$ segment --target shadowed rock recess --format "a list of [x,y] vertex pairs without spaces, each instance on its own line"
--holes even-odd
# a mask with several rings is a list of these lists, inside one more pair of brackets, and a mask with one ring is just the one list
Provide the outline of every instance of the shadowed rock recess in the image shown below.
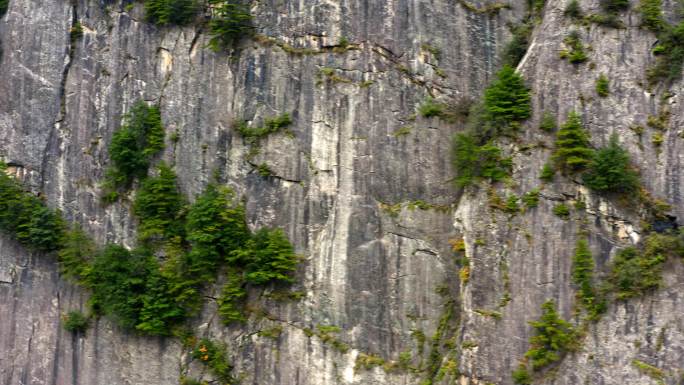
[[[579,0],[583,21],[564,14],[568,1],[373,0],[254,0],[248,5],[255,30],[228,50],[209,49],[208,11],[183,26],[158,26],[146,19],[144,3],[125,0],[11,0],[0,22],[0,157],[10,174],[71,223],[78,223],[97,245],[116,243],[134,249],[139,225],[131,206],[138,184],[111,205],[101,200],[112,135],[122,124],[122,118],[139,100],[158,106],[166,133],[164,150],[153,158],[174,168],[181,193],[192,202],[213,180],[232,189],[244,201],[248,228],[282,228],[301,258],[288,301],[277,298],[283,288],[274,285],[248,286],[244,323],[223,324],[216,310],[226,272],[219,270],[216,283],[204,288],[202,309],[184,324],[193,336],[224,344],[232,378],[220,379],[182,337],[150,337],[120,327],[107,316],[93,317],[83,333],[65,330],[65,314],[76,309],[88,314],[90,291],[61,278],[56,254],[27,250],[7,232],[0,233],[0,385],[163,385],[174,384],[391,385],[631,384],[684,384],[684,268],[681,251],[647,246],[659,232],[674,239],[677,221],[684,217],[684,112],[682,80],[650,80],[646,73],[660,58],[651,52],[665,40],[643,26],[639,0],[615,12],[622,25],[595,22],[611,1]],[[453,182],[460,172],[452,164],[452,136],[466,131],[466,100],[479,100],[500,69],[516,26],[529,26],[528,49],[516,68],[530,90],[532,113],[520,126],[492,140],[512,162],[510,175],[502,181],[478,180],[463,188]],[[539,128],[546,113],[561,127],[571,110],[577,112],[595,150],[607,145],[614,133],[639,173],[641,194],[598,193],[587,188],[580,175],[557,173],[551,182],[538,179],[554,152],[555,132]],[[621,250],[633,246],[644,250],[644,255],[666,254],[660,287],[619,299],[608,283]],[[574,328],[572,349],[559,349],[553,363],[534,369],[527,354],[546,301]],[[593,262],[592,288],[606,298],[605,310],[589,318],[572,263],[579,240],[587,240]],[[288,112],[292,122],[287,128],[252,140],[238,130],[237,120],[253,128]],[[662,1],[662,20],[674,26],[682,19],[677,1]],[[578,38],[588,58],[570,62]],[[597,95],[596,82],[604,73],[609,87]],[[679,39],[665,48],[684,50],[684,27]],[[441,112],[428,114],[420,107],[433,102]],[[530,205],[527,193],[539,188],[538,202]],[[528,375],[511,376],[521,366]]]

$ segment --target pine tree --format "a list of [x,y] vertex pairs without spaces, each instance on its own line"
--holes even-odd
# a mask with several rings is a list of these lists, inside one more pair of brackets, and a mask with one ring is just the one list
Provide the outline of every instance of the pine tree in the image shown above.
[[154,239],[168,239],[177,235],[181,235],[183,230],[180,215],[184,202],[176,184],[176,175],[167,165],[161,164],[158,169],[160,174],[156,177],[146,178],[142,183],[140,189],[137,194],[133,206],[133,212],[138,218],[140,222],[139,231],[139,240],[143,242]]
[[638,188],[639,182],[638,173],[631,167],[629,153],[618,144],[617,136],[613,135],[611,138],[608,146],[599,150],[594,154],[593,159],[588,170],[584,175],[583,179],[586,185],[593,190],[600,192],[611,193],[619,193],[628,194],[634,192]]
[[570,112],[567,121],[561,127],[557,134],[557,138],[555,144],[555,150],[552,158],[556,167],[568,173],[573,173],[586,169],[591,162],[593,155],[593,151],[589,146],[589,138],[583,126],[579,115],[574,112]]
[[568,322],[559,317],[556,311],[554,301],[550,300],[542,304],[542,315],[538,321],[529,322],[535,330],[535,335],[530,339],[531,349],[524,355],[531,360],[533,370],[539,370],[561,359],[562,354],[576,349],[576,345],[577,333],[572,325]]
[[531,109],[529,89],[525,86],[524,79],[511,67],[506,65],[497,73],[497,77],[485,91],[484,96],[484,108],[486,113],[486,117],[496,125],[506,125],[514,122],[518,122],[529,118],[531,114]]

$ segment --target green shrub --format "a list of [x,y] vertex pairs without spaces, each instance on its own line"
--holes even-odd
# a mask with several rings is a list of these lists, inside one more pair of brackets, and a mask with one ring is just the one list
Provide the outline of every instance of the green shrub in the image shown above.
[[131,252],[120,246],[111,244],[106,246],[104,250],[96,256],[87,275],[87,286],[92,290],[91,305],[96,313],[108,316],[118,324],[127,329],[134,329],[140,320],[140,312],[143,307],[143,296],[147,289],[146,282],[149,276],[151,256],[146,253],[138,251]]
[[12,177],[6,174],[6,167],[5,163],[0,163],[0,229],[12,236],[23,245],[33,250],[45,252],[57,251],[61,246],[66,226],[59,212],[52,210],[38,197],[24,190],[20,184]]
[[235,45],[242,38],[251,34],[253,30],[252,21],[253,17],[250,13],[249,5],[239,0],[209,0],[209,3],[215,7],[212,11],[212,17],[209,23],[209,34],[211,37],[209,46],[212,50],[217,51],[228,49]]
[[184,25],[190,22],[196,16],[200,9],[199,3],[195,0],[145,0],[144,4],[147,20],[159,25]]
[[556,116],[548,112],[545,112],[540,122],[539,128],[542,130],[546,132],[553,132],[557,129]]
[[4,16],[8,9],[9,5],[9,0],[0,0],[0,18]]
[[667,28],[667,24],[663,17],[662,10],[662,0],[640,0],[640,4],[638,9],[642,17],[641,26],[654,32],[658,33]]
[[667,25],[658,35],[659,42],[662,47],[661,53],[656,60],[656,64],[647,71],[647,77],[650,83],[653,84],[659,81],[665,81],[670,83],[681,78],[682,68],[684,65],[684,21],[681,21],[678,25],[674,26]]
[[539,201],[540,193],[539,189],[534,189],[524,194],[522,199],[525,204],[527,208],[534,208],[538,206]]
[[511,159],[503,157],[499,148],[490,143],[478,146],[476,138],[472,135],[466,134],[457,134],[454,138],[452,150],[452,163],[457,174],[456,181],[457,186],[462,187],[468,186],[481,179],[487,179],[493,182],[501,181],[508,176],[512,165]]
[[590,319],[596,319],[605,309],[606,305],[604,300],[600,298],[593,285],[593,272],[595,264],[587,242],[584,238],[577,241],[575,252],[573,259],[572,274],[572,281],[577,287],[578,291],[577,296],[581,304],[587,312]]
[[578,333],[570,323],[560,318],[556,311],[554,301],[550,300],[542,304],[542,315],[538,321],[529,322],[535,330],[535,334],[530,340],[530,349],[526,352],[525,357],[529,359],[533,370],[537,371],[546,367],[560,360],[565,353],[576,350],[577,346]]
[[70,30],[70,39],[72,44],[82,37],[83,35],[83,28],[81,23],[80,22],[75,22]]
[[629,247],[619,252],[612,263],[608,280],[618,299],[626,299],[643,295],[660,287],[662,282],[662,273],[663,265],[668,257],[684,257],[684,241],[681,236],[672,234],[651,234],[645,240],[641,250],[634,247]]
[[142,307],[139,314],[136,329],[149,335],[167,336],[172,334],[172,328],[185,320],[188,315],[188,311],[184,303],[174,290],[174,285],[178,278],[176,277],[170,277],[161,270],[156,260],[150,259],[148,267],[149,273],[146,279],[146,285],[144,293],[141,295],[142,303]]
[[212,374],[220,381],[224,384],[229,385],[238,384],[237,380],[232,377],[231,372],[233,368],[227,357],[226,348],[223,344],[217,343],[208,339],[201,339],[192,353],[192,357],[198,360],[209,368]]
[[578,0],[571,0],[567,5],[564,11],[564,15],[575,20],[581,20],[583,17],[583,12],[580,5]]
[[490,122],[499,127],[522,121],[528,118],[531,114],[531,107],[529,90],[526,86],[522,77],[514,71],[516,70],[509,65],[506,65],[497,73],[496,78],[484,91],[484,110],[487,118]]
[[445,111],[445,105],[437,102],[432,98],[429,97],[424,100],[424,102],[419,106],[418,111],[421,116],[426,118],[435,117],[439,117],[443,115]]
[[664,255],[657,255],[652,258],[648,258],[643,255],[634,247],[630,247],[620,251],[613,262],[612,269],[609,279],[617,293],[616,295],[618,299],[625,299],[642,295],[647,291],[654,290],[660,287],[661,283],[662,264],[665,260]]
[[233,126],[248,143],[253,144],[257,143],[262,138],[279,131],[287,127],[292,124],[292,119],[288,113],[285,113],[279,116],[265,119],[263,126],[257,127],[250,127],[244,122],[238,122]]
[[520,385],[532,385],[532,378],[529,372],[525,366],[521,364],[517,369],[512,372],[512,378],[515,384]]
[[587,171],[583,176],[584,183],[591,189],[598,192],[607,193],[614,193],[629,194],[635,192],[639,186],[639,180],[638,175],[631,166],[628,152],[619,145],[617,136],[613,135],[607,147],[598,150],[595,153]]
[[629,0],[600,0],[601,7],[606,13],[613,14],[629,9],[629,4],[630,6]]
[[567,120],[561,127],[557,134],[557,138],[555,142],[555,149],[552,158],[556,167],[567,173],[572,173],[584,170],[588,167],[592,160],[594,154],[593,150],[589,147],[589,138],[583,126],[579,115],[572,111],[568,116]]
[[603,97],[607,97],[609,94],[609,81],[607,77],[603,74],[602,74],[597,78],[595,86],[598,96]]
[[552,211],[557,216],[563,219],[565,219],[569,218],[570,212],[568,206],[562,203],[558,203],[560,204],[555,205]]
[[568,35],[564,40],[564,44],[569,47],[570,51],[563,50],[560,54],[561,58],[567,58],[570,63],[577,64],[585,62],[588,58],[584,50],[584,46],[582,42],[578,31],[571,31]]
[[74,310],[67,313],[63,318],[63,325],[64,329],[70,332],[75,333],[82,333],[86,331],[89,323],[88,318],[79,311]]
[[58,255],[60,273],[69,280],[74,283],[82,283],[88,271],[89,264],[93,259],[97,253],[97,249],[95,244],[79,226],[74,226],[71,230],[67,231],[61,248]]
[[183,225],[182,210],[185,204],[176,184],[176,175],[167,165],[161,164],[158,168],[159,176],[147,178],[141,183],[140,189],[137,193],[132,207],[134,215],[139,219],[138,238],[142,242],[152,242],[160,240],[167,240],[183,234]]
[[506,44],[502,53],[502,63],[512,67],[516,67],[522,59],[526,53],[529,45],[529,39],[531,35],[533,27],[533,23],[529,21],[527,22],[518,24],[511,27],[512,38],[511,41]]
[[551,164],[547,163],[543,166],[543,167],[540,173],[539,179],[540,179],[545,182],[549,182],[549,183],[553,181],[555,174],[555,170]]
[[218,300],[218,312],[223,322],[227,325],[236,322],[242,322],[246,320],[243,312],[244,302],[247,293],[244,287],[245,282],[241,272],[233,269],[228,272],[227,280],[222,289],[221,294]]
[[192,247],[191,251],[185,255],[184,266],[187,275],[194,278],[199,282],[213,282],[218,266],[223,262],[227,261],[228,257],[234,250],[243,250],[250,235],[245,220],[244,206],[236,201],[234,193],[229,189],[216,186],[212,184],[198,197],[193,205],[188,210],[186,226],[187,238]]
[[273,229],[261,228],[247,242],[244,248],[233,250],[230,256],[230,261],[244,267],[246,272],[245,279],[249,283],[261,285],[273,282],[293,283],[293,279],[292,274],[296,269],[299,259],[295,253],[292,245],[281,229]]
[[514,195],[510,195],[512,196],[509,196],[506,202],[505,209],[504,211],[510,214],[515,214],[519,212],[520,211],[520,207],[518,203],[518,197]]
[[106,171],[103,199],[107,202],[112,202],[118,199],[118,192],[128,190],[136,177],[141,179],[146,176],[151,159],[164,148],[164,130],[159,109],[155,106],[150,107],[143,101],[138,101],[133,106],[129,114],[124,116],[124,123],[121,128],[114,133],[109,149],[110,158],[112,163]]

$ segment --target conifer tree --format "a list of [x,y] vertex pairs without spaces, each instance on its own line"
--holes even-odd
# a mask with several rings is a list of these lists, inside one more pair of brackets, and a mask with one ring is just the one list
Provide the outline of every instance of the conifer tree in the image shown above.
[[567,173],[573,173],[582,171],[588,167],[591,162],[593,155],[593,151],[589,146],[589,138],[583,126],[579,115],[574,112],[570,112],[567,120],[561,127],[557,134],[557,138],[555,142],[555,150],[552,158],[556,167]]

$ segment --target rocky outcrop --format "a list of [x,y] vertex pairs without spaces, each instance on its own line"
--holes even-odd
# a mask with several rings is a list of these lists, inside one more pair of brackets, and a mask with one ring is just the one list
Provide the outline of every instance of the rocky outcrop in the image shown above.
[[[217,320],[213,292],[201,316],[192,321],[197,333],[227,341],[237,376],[252,384],[417,384],[431,376],[435,383],[512,384],[510,373],[529,346],[530,321],[538,318],[543,301],[554,298],[566,320],[572,318],[575,292],[570,280],[571,257],[579,229],[587,229],[592,250],[601,270],[619,248],[639,240],[640,219],[629,209],[595,196],[571,181],[560,180],[544,187],[539,207],[513,217],[490,208],[486,187],[457,190],[451,181],[450,139],[463,125],[415,115],[416,107],[428,96],[449,100],[478,97],[499,65],[498,54],[510,37],[506,24],[521,21],[527,13],[522,3],[493,12],[479,12],[486,4],[441,0],[258,1],[252,4],[259,35],[228,54],[207,50],[208,37],[200,26],[161,28],[145,23],[141,6],[108,0],[12,0],[0,24],[3,52],[0,81],[0,157],[11,163],[28,185],[99,241],[134,246],[136,225],[127,202],[102,207],[98,187],[108,161],[107,144],[124,114],[138,98],[159,103],[168,135],[164,159],[176,169],[183,192],[193,197],[215,174],[247,199],[249,226],[282,226],[304,258],[296,288],[307,293],[301,301],[281,303],[250,292],[250,302],[266,310],[268,317],[252,317],[245,326],[225,327]],[[538,174],[549,155],[553,137],[536,128],[544,110],[563,118],[572,108],[582,113],[596,146],[616,132],[638,167],[647,190],[673,205],[672,215],[684,217],[679,163],[682,143],[681,81],[669,88],[674,95],[661,104],[664,88],[646,88],[644,78],[655,36],[640,29],[636,12],[624,13],[625,29],[573,26],[562,14],[564,2],[548,0],[519,69],[532,89],[534,112],[517,141],[503,141],[516,166],[511,183],[496,187],[500,194],[521,194],[539,186]],[[66,333],[59,324],[63,312],[84,307],[88,293],[59,280],[54,257],[32,254],[3,236],[0,243],[0,384],[174,384],[183,376],[211,379],[177,341],[126,334],[102,318],[82,336]],[[640,384],[654,382],[633,364],[634,359],[664,370],[663,383],[678,384],[683,368],[681,263],[672,261],[666,270],[666,288],[652,295],[611,306],[600,322],[589,326],[581,351],[565,358],[542,383]],[[281,132],[262,141],[257,156],[248,157],[250,146],[231,127],[240,118],[256,123],[286,111],[294,117],[290,135]],[[410,364],[453,360],[455,368],[440,377],[408,370],[354,369],[361,353],[397,361],[402,352],[410,352]],[[590,62],[576,66],[558,58],[563,38],[575,28],[590,47]],[[662,145],[654,147],[646,120],[666,107],[672,112]],[[587,201],[586,222],[578,212],[566,221],[551,213],[556,202],[580,199]],[[468,281],[462,283],[450,244],[463,238],[471,269]],[[340,328],[334,337],[351,347],[344,353],[312,331],[331,324]],[[602,72],[609,76],[612,92],[606,99],[595,97],[594,80]],[[431,348],[431,337],[439,331],[453,351]],[[277,325],[284,329],[276,339],[264,337],[257,332]],[[83,37],[71,40],[69,30],[78,21],[83,27]],[[264,178],[254,168],[265,163],[274,174]],[[585,11],[598,11],[598,1],[582,1]],[[635,135],[629,126],[646,126],[644,135]],[[352,44],[347,48],[337,46],[343,37]]]

